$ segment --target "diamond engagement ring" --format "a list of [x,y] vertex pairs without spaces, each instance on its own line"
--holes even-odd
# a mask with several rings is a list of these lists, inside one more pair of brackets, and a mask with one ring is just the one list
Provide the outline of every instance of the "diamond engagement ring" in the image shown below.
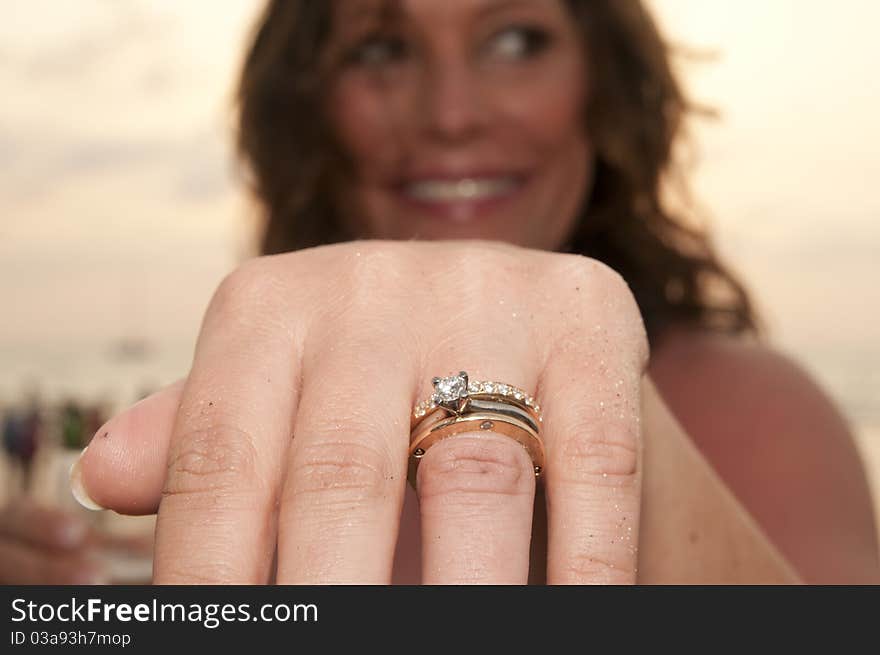
[[419,461],[433,444],[447,437],[466,432],[491,431],[514,439],[526,449],[532,460],[536,477],[540,477],[544,467],[544,446],[539,434],[543,419],[540,406],[531,395],[519,388],[508,384],[490,381],[471,381],[464,370],[457,375],[433,378],[434,393],[427,399],[421,402],[413,409],[411,423],[409,481],[414,486]]

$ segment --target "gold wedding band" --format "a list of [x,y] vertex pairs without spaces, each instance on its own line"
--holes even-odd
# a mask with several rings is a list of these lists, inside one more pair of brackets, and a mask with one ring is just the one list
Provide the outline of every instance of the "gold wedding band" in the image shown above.
[[431,446],[441,440],[460,433],[489,431],[509,437],[523,446],[532,460],[536,477],[540,477],[543,470],[545,457],[543,441],[540,436],[540,426],[543,420],[540,407],[533,397],[521,389],[508,384],[488,381],[470,381],[466,372],[462,371],[457,375],[448,377],[435,377],[432,381],[435,391],[430,398],[419,403],[412,411],[408,479],[414,488],[418,463]]

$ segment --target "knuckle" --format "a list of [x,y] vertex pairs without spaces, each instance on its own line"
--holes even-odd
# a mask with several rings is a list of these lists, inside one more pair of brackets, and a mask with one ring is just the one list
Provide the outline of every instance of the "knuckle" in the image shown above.
[[385,289],[398,284],[401,278],[401,271],[405,264],[399,249],[390,244],[382,242],[372,242],[358,249],[351,261],[349,284],[358,297],[362,296],[375,297],[377,289]]
[[225,561],[211,561],[208,565],[188,560],[184,562],[177,562],[166,564],[156,574],[156,584],[187,585],[247,584],[251,582],[249,577],[245,576],[239,568]]
[[579,292],[574,296],[595,303],[600,303],[604,313],[631,319],[635,316],[641,320],[636,300],[628,283],[620,273],[601,261],[578,254],[565,254],[559,256],[555,275],[560,287]]
[[256,258],[243,264],[223,278],[212,298],[208,310],[208,315],[222,320],[239,319],[259,313],[261,317],[274,314],[273,310],[282,304],[287,296],[287,285],[283,276],[264,258]]
[[586,582],[594,584],[625,584],[633,581],[634,574],[630,567],[615,563],[611,559],[601,554],[590,551],[570,554],[566,559],[562,571],[563,581],[576,584]]
[[469,242],[456,246],[442,255],[431,274],[442,288],[454,289],[455,303],[445,302],[446,310],[457,320],[451,321],[452,325],[460,325],[463,330],[471,331],[474,325],[497,325],[497,309],[502,302],[507,307],[515,308],[524,304],[534,262],[534,257],[525,255],[525,251],[509,244],[488,244],[481,242]]
[[[481,290],[488,288],[495,289],[501,280],[508,286],[511,279],[521,275],[527,258],[524,250],[510,244],[490,244],[486,242],[467,242],[456,249],[448,258],[447,274],[455,278],[457,286],[464,283],[469,287]],[[464,270],[467,274],[463,275]]]
[[[637,366],[642,370],[647,365],[649,350],[646,328],[636,299],[628,283],[620,273],[601,261],[577,254],[563,254],[554,257],[555,261],[553,276],[556,288],[567,290],[563,301],[577,309],[569,315],[585,317],[601,316],[615,332],[633,346],[629,351],[634,354]],[[579,329],[581,321],[575,321]]]
[[363,241],[345,247],[344,253],[333,260],[334,269],[332,294],[336,302],[328,302],[327,298],[323,299],[324,309],[333,324],[343,321],[369,321],[394,320],[400,312],[399,307],[405,305],[405,299],[413,294],[413,281],[417,276],[407,274],[411,263],[405,252],[396,244],[380,241]]
[[297,450],[289,477],[290,481],[289,494],[294,497],[341,493],[348,498],[357,496],[367,500],[381,498],[387,494],[389,485],[394,480],[394,469],[390,455],[378,446],[351,439],[339,439],[304,445]]
[[627,287],[625,280],[617,271],[600,260],[584,255],[572,253],[563,253],[554,258],[558,266],[556,273],[564,278],[586,283],[593,286],[612,288],[617,287]]
[[229,424],[214,424],[208,427],[193,430],[183,436],[178,447],[173,450],[169,459],[168,480],[162,496],[186,494],[213,493],[219,491],[244,491],[243,485],[257,483],[257,455],[253,436],[246,431]]
[[530,493],[535,482],[531,462],[525,450],[515,442],[505,437],[494,439],[481,437],[458,436],[447,438],[432,447],[424,457],[419,466],[418,479],[419,494],[422,499],[441,496],[457,496],[459,501],[466,501],[467,496],[478,499],[487,495],[512,497]]
[[574,426],[570,436],[563,438],[557,447],[553,449],[557,468],[566,483],[587,483],[595,485],[620,486],[629,484],[636,479],[639,471],[640,445],[637,431],[628,425],[604,424],[591,423],[580,426]]

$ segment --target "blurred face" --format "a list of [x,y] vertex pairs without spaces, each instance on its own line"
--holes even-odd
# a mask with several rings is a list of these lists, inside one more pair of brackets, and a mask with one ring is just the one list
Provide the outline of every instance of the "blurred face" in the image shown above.
[[586,92],[584,52],[574,24],[562,0],[343,0],[336,3],[331,50],[335,68],[331,80],[328,108],[340,145],[352,164],[352,178],[341,199],[344,220],[358,237],[398,239],[480,238],[505,241],[533,248],[556,249],[569,237],[589,186],[591,155],[582,120]]

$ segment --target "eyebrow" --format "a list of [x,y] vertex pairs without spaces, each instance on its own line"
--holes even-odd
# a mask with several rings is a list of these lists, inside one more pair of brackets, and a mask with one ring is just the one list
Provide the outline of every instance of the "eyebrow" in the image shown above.
[[[342,20],[338,21],[334,30],[341,28],[340,33],[345,34],[357,33],[378,24],[384,26],[394,25],[406,20],[405,0],[360,0],[356,2],[342,0],[341,4],[345,7]],[[536,0],[486,0],[473,10],[477,20],[484,20],[488,17],[512,8],[534,6]],[[549,0],[537,0],[544,3]]]
[[[386,19],[392,16],[401,14],[401,0],[359,0],[353,9],[348,9],[347,14],[345,17],[347,21],[357,21],[372,20],[378,18],[382,18]],[[349,7],[354,3],[342,3]]]
[[[394,17],[400,18],[404,12],[402,5],[404,0],[361,0],[346,18],[352,21],[368,20],[378,18],[388,19]],[[526,6],[532,6],[535,0],[487,0],[475,11],[481,16],[493,14],[511,7]]]
[[491,14],[510,7],[533,5],[533,0],[487,0],[484,6],[478,10],[478,13],[482,15]]

